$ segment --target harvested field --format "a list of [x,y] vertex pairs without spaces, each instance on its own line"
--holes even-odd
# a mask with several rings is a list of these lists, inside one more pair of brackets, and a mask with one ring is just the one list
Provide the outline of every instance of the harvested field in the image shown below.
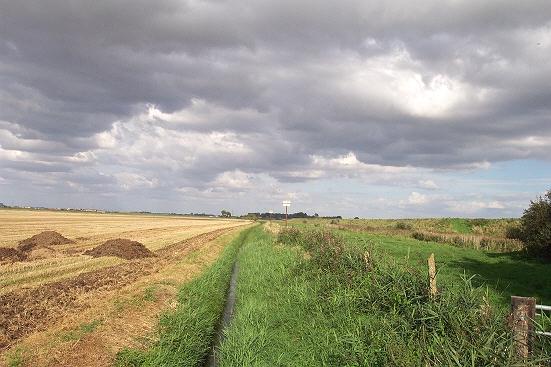
[[132,241],[127,239],[115,239],[107,241],[101,245],[90,250],[85,251],[83,255],[89,255],[93,257],[112,256],[122,258],[126,260],[149,257],[155,257],[154,253],[149,250],[142,244],[136,241]]
[[[54,228],[64,235],[41,234],[43,225],[37,220],[29,221],[25,214],[33,218],[36,212],[11,211],[18,216],[28,241],[13,236],[13,228],[0,221],[0,230],[6,230],[11,235],[1,237],[10,239],[2,244],[7,247],[0,250],[0,258],[18,259],[27,253],[17,250],[21,241],[33,252],[54,250],[58,256],[32,261],[28,257],[25,261],[0,265],[0,310],[0,364],[8,360],[10,355],[30,342],[34,349],[42,350],[52,340],[42,340],[50,333],[71,320],[78,322],[80,315],[90,314],[99,300],[113,303],[113,297],[122,297],[139,284],[147,289],[149,279],[168,276],[167,269],[172,269],[179,264],[195,263],[185,259],[197,252],[203,253],[213,241],[222,236],[239,231],[248,221],[195,219],[172,217],[105,215],[102,221],[114,223],[107,224],[103,233],[94,221],[99,215],[91,215],[93,220],[86,223],[96,230],[95,234],[85,229],[85,223],[75,222],[69,213],[68,217],[79,231],[70,231],[68,225],[61,220],[59,213],[46,213],[45,219],[49,228]],[[113,320],[102,320],[102,329],[109,329]],[[115,231],[119,226],[118,219],[128,224],[123,231]],[[57,361],[68,360],[65,356],[56,355]],[[86,214],[79,214],[80,220],[86,222]],[[4,210],[0,210],[0,217],[10,211]],[[51,365],[75,365],[55,362]],[[21,365],[43,365],[29,362]],[[209,261],[214,259],[215,254],[209,254]],[[133,239],[119,239],[123,235]],[[192,266],[197,272],[201,267]],[[55,221],[61,230],[51,223]],[[29,232],[40,233],[38,237]],[[180,277],[189,275],[184,271]],[[137,229],[138,220],[142,227]],[[104,311],[96,310],[98,315]],[[34,362],[36,356],[29,359]],[[133,233],[129,228],[136,228]],[[150,318],[158,314],[158,310]]]
[[109,240],[123,238],[139,242],[153,252],[197,235],[222,228],[230,228],[247,223],[247,221],[200,218],[191,218],[179,216],[156,215],[82,213],[2,209],[0,213],[0,247],[18,248],[19,243],[42,232],[54,230],[74,242],[62,245],[52,245],[32,250],[27,256],[34,261],[12,262],[12,260],[4,261],[0,268],[0,294],[24,287],[32,287],[76,276],[81,273],[119,264],[126,260],[115,257],[97,257],[81,256],[85,251],[90,250]]

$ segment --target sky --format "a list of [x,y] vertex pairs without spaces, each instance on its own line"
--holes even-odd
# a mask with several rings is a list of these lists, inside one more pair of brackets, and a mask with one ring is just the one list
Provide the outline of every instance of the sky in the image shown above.
[[551,188],[551,2],[547,0],[517,1],[381,1],[357,0],[322,1],[124,0],[116,1],[0,0],[0,202],[11,205],[179,212],[219,213],[224,208],[235,214],[273,210],[282,212],[281,200],[292,200],[291,210],[349,217],[519,217],[532,200]]

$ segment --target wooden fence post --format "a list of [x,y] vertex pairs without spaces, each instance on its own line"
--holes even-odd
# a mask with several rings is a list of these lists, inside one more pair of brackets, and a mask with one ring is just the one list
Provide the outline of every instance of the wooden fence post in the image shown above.
[[436,268],[434,254],[432,253],[428,259],[428,265],[429,287],[429,294],[431,298],[435,297],[437,293],[436,276]]
[[536,308],[536,300],[532,297],[525,297],[511,296],[511,322],[517,355],[524,358],[527,358],[531,352],[532,348],[532,340],[534,333],[534,328],[533,319],[535,318]]

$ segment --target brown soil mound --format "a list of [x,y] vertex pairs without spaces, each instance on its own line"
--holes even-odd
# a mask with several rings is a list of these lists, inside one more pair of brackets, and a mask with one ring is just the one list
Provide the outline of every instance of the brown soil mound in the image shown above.
[[91,250],[84,252],[85,255],[90,255],[94,257],[107,256],[114,256],[129,260],[138,258],[151,257],[156,255],[148,249],[142,244],[138,242],[125,239],[112,239],[114,240],[109,240]]
[[14,248],[10,248],[0,247],[0,262],[10,262],[23,261],[27,258],[26,254]]
[[24,251],[29,251],[37,247],[47,247],[51,246],[69,244],[73,243],[75,242],[54,231],[45,231],[41,233],[24,240],[20,241],[18,246],[19,250]]

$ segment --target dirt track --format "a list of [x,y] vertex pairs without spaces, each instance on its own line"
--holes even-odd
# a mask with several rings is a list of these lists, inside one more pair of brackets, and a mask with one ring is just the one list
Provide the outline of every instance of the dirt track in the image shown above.
[[36,288],[15,290],[0,296],[0,308],[2,312],[0,316],[0,351],[7,349],[16,341],[36,331],[45,330],[50,325],[69,311],[74,312],[87,307],[87,301],[98,291],[118,289],[130,284],[142,277],[157,272],[172,261],[178,259],[204,244],[234,229],[235,228],[224,228],[196,236],[161,249],[155,252],[158,257],[135,260],[85,273],[72,278],[47,284]]

